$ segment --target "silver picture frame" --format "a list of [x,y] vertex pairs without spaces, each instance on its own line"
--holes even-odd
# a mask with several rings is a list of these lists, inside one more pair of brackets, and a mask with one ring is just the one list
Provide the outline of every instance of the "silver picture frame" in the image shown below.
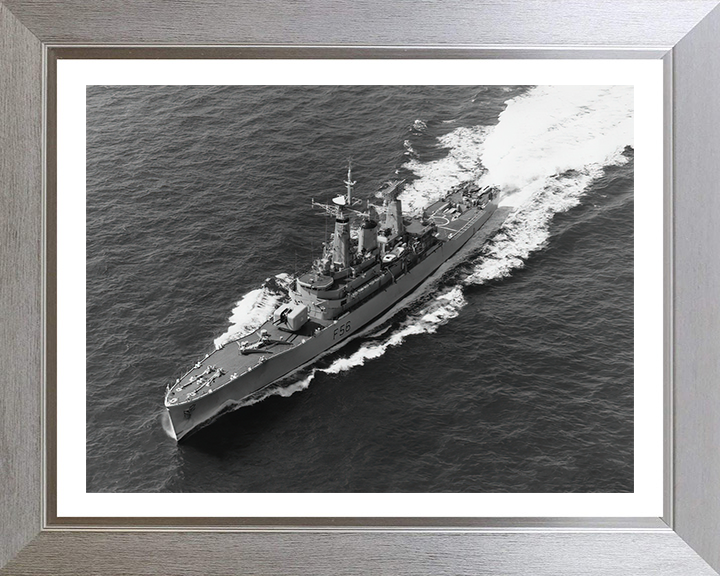
[[[720,11],[718,0],[586,1],[459,0],[453,3],[400,1],[333,4],[324,0],[307,3],[205,1],[189,3],[129,0],[92,0],[50,3],[27,0],[0,0],[0,355],[2,382],[0,405],[0,563],[2,574],[172,574],[286,573],[309,574],[561,574],[714,575],[720,568],[720,309],[720,268],[715,247],[720,245],[720,228],[712,219],[720,210],[720,57]],[[348,57],[379,58],[662,58],[665,74],[664,274],[665,280],[665,419],[664,512],[661,518],[269,518],[265,519],[57,518],[55,497],[56,439],[53,379],[55,324],[54,262],[55,256],[55,66],[59,58],[329,58]]]

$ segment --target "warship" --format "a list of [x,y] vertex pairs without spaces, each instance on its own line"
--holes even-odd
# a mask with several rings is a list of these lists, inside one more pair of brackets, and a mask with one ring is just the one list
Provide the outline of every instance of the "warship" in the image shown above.
[[295,275],[287,295],[262,325],[250,334],[235,339],[208,353],[179,378],[166,387],[164,402],[176,441],[210,423],[220,415],[240,406],[249,397],[328,352],[342,346],[426,281],[488,223],[498,206],[498,190],[494,187],[482,187],[471,181],[457,185],[418,214],[409,217],[404,215],[400,196],[405,180],[388,181],[375,197],[382,198],[382,206],[367,202],[361,211],[362,201],[353,197],[354,184],[350,165],[345,183],[346,191],[326,204],[312,201],[312,205],[334,218],[333,238],[324,244],[323,254],[307,272]]

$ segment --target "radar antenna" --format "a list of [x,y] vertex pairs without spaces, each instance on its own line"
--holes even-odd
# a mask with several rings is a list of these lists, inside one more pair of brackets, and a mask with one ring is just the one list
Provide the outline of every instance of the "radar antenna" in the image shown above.
[[392,201],[396,200],[402,191],[402,186],[407,180],[403,179],[401,180],[391,180],[386,182],[384,188],[380,190],[378,195],[382,197],[387,201]]
[[346,195],[332,198],[332,205],[317,202],[313,199],[310,200],[313,207],[323,210],[328,214],[332,216],[338,216],[342,214],[343,209],[354,213],[361,214],[351,206],[363,203],[360,199],[353,198],[354,186],[357,182],[352,180],[352,161],[348,160],[348,165],[347,180],[343,181],[347,190]]

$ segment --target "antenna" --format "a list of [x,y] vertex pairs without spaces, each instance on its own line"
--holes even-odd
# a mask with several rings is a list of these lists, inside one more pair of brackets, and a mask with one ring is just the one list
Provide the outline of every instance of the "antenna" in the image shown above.
[[357,183],[352,180],[352,162],[350,159],[348,162],[348,167],[347,180],[343,182],[347,185],[347,205],[350,206],[352,205],[352,200],[353,186]]

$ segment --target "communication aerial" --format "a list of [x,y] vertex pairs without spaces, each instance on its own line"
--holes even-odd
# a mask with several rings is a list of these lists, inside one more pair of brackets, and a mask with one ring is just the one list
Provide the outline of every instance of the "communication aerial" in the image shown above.
[[354,186],[357,182],[352,180],[352,162],[349,160],[348,165],[347,179],[343,181],[346,186],[346,194],[332,198],[332,205],[316,202],[312,199],[312,206],[319,208],[332,216],[337,216],[341,215],[343,209],[361,216],[366,216],[366,213],[360,212],[351,207],[356,206],[363,202],[359,199],[353,198]]

